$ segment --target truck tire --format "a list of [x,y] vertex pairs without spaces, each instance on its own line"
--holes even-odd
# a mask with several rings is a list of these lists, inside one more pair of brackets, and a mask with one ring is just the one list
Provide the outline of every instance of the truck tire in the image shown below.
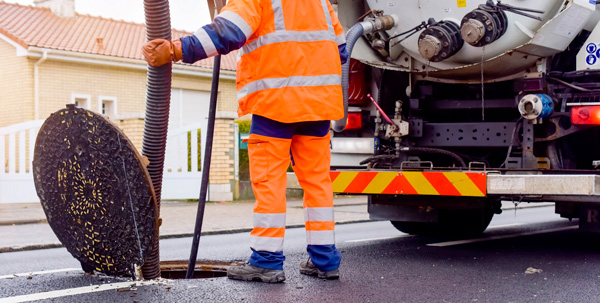
[[440,211],[440,222],[416,222],[394,221],[390,221],[393,226],[400,231],[406,233],[413,235],[451,236],[471,236],[481,234],[487,227],[491,221],[494,213],[491,209],[482,209],[474,210],[448,210]]

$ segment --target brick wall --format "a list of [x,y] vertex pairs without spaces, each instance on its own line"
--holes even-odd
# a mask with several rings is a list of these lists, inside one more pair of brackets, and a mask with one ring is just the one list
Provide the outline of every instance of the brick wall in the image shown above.
[[[229,184],[234,178],[234,161],[233,157],[235,152],[234,149],[234,122],[230,119],[216,119],[215,124],[215,129],[213,145],[213,151],[211,159],[211,168],[210,183],[219,184]],[[215,173],[212,174],[214,168]]]
[[34,119],[33,118],[33,64],[36,60],[30,60],[23,56],[16,56],[16,48],[3,40],[0,40],[0,62],[2,62],[2,69],[0,73],[0,108],[2,109],[0,117],[0,127],[6,126]]
[[118,125],[123,131],[127,136],[132,143],[141,154],[143,138],[144,120],[143,118],[127,118],[125,119],[120,119]]

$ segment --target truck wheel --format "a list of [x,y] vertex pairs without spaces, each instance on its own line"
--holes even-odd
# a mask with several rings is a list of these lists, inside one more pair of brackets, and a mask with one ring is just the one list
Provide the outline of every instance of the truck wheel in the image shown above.
[[491,221],[494,213],[491,209],[478,209],[476,210],[448,210],[440,211],[440,217],[439,222],[416,222],[390,221],[395,228],[402,232],[414,235],[454,236],[471,236],[481,234],[487,227]]

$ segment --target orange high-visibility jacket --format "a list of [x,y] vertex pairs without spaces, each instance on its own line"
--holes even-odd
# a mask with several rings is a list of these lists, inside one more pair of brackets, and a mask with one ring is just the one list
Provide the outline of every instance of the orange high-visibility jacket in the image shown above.
[[335,120],[343,117],[341,78],[341,56],[345,57],[345,39],[342,28],[328,0],[230,0],[217,17],[214,22],[201,28],[192,36],[182,38],[183,61],[189,63],[218,54],[224,54],[235,49],[240,49],[237,65],[237,95],[239,103],[238,114],[241,116],[250,113],[266,117],[283,123],[324,120]]

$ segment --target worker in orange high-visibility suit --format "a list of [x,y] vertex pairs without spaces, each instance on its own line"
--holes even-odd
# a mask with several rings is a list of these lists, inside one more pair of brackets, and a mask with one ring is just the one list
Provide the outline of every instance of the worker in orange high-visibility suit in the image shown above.
[[308,259],[300,264],[301,273],[327,279],[338,279],[341,256],[334,243],[333,194],[329,175],[330,159],[330,120],[343,118],[341,78],[341,66],[347,59],[343,30],[328,0],[230,0],[211,24],[205,25],[192,35],[173,41],[158,39],[143,45],[144,56],[151,65],[157,66],[182,59],[187,64],[218,54],[225,54],[240,48],[237,66],[237,93],[239,104],[238,115],[253,114],[248,144],[250,164],[250,176],[256,199],[254,210],[254,228],[251,233],[252,254],[247,264],[228,269],[228,278],[244,280],[259,280],[265,282],[281,282],[285,280],[283,247],[286,209],[286,171],[291,161],[299,182],[304,190],[304,204]]

